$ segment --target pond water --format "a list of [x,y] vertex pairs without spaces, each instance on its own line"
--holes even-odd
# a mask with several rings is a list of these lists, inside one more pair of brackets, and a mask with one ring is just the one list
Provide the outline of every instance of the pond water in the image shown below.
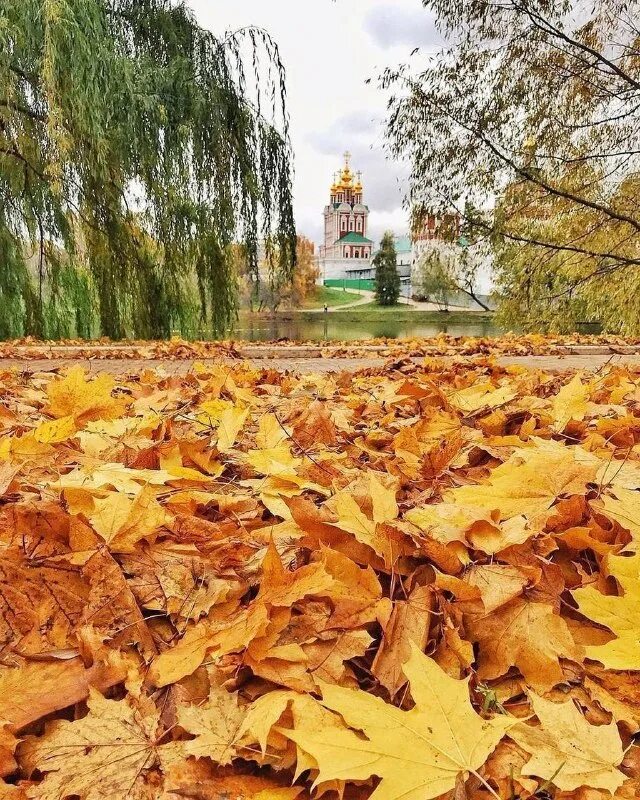
[[300,341],[346,340],[367,339],[382,337],[394,339],[404,337],[432,337],[444,332],[454,336],[472,336],[483,337],[500,335],[505,332],[491,320],[483,317],[448,322],[445,313],[442,320],[424,322],[419,320],[394,319],[393,313],[387,313],[379,319],[369,320],[361,320],[336,312],[325,315],[320,313],[314,317],[287,315],[270,318],[242,315],[231,334],[233,338],[249,341],[267,341],[285,338]]

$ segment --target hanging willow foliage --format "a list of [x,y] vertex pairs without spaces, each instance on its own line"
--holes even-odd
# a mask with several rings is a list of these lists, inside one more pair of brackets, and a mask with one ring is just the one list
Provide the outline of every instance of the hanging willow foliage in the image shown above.
[[169,0],[0,0],[0,337],[29,333],[37,336],[88,335],[99,332],[112,337],[167,337],[173,329],[198,325],[219,333],[230,323],[236,309],[236,290],[230,253],[234,242],[243,241],[252,273],[257,278],[259,240],[272,241],[282,271],[290,276],[295,256],[295,230],[291,201],[291,171],[283,69],[276,46],[265,31],[245,28],[221,40],[199,27],[188,9]]

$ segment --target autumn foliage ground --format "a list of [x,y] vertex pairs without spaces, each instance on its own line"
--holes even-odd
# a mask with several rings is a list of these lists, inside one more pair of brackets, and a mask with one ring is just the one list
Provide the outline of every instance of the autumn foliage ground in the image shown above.
[[306,376],[238,364],[198,367],[182,377],[144,371],[137,377],[87,376],[79,366],[63,374],[3,372],[0,408],[0,767],[0,798],[111,800],[119,798],[301,800],[313,796],[384,800],[557,798],[564,800],[640,797],[640,680],[640,373],[616,366],[596,373],[552,375],[476,359],[472,362],[429,360],[360,373]]

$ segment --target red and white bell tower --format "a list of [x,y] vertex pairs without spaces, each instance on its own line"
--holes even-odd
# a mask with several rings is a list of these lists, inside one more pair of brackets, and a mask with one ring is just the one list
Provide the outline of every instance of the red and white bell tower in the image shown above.
[[344,165],[339,173],[334,174],[334,181],[330,189],[330,200],[324,211],[324,242],[320,249],[319,255],[323,278],[328,279],[357,277],[370,268],[373,242],[366,237],[369,209],[363,202],[363,189],[360,172],[353,174],[350,165],[351,154],[347,151],[344,155]]

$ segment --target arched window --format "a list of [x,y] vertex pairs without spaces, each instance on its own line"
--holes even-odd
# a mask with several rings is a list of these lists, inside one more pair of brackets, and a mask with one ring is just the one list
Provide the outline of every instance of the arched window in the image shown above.
[[352,216],[349,220],[349,230],[352,231],[354,230],[354,220]]
[[345,215],[341,215],[341,230],[346,232],[347,228],[347,219]]
[[357,219],[357,231],[360,232],[362,231],[362,219],[363,218],[359,217]]
[[360,251],[356,249],[354,252],[354,256],[355,258],[359,258],[360,256]]
[[349,258],[350,256],[350,250],[347,246],[345,249],[345,258]]

